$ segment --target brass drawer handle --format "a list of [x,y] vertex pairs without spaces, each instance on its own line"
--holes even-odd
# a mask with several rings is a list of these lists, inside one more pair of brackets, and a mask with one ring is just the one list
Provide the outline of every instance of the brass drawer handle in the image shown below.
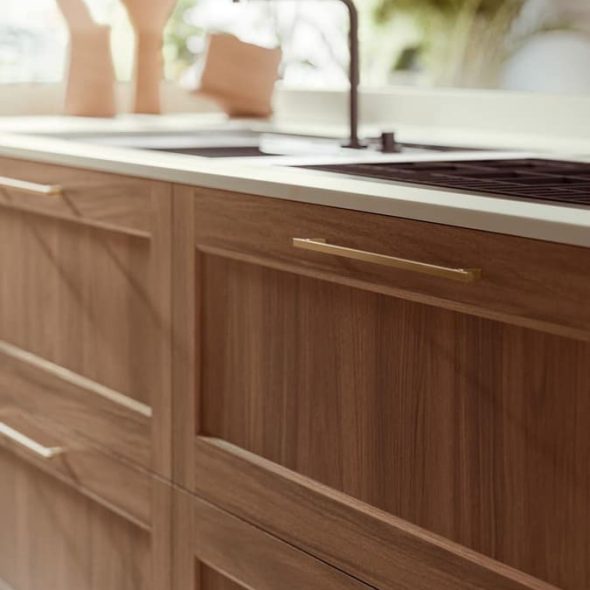
[[47,459],[51,459],[65,452],[62,447],[46,447],[11,427],[7,424],[0,421],[0,434],[10,440],[38,456]]
[[46,185],[5,177],[0,177],[0,189],[9,189],[32,194],[47,196],[63,196],[63,188],[59,185]]
[[414,272],[466,283],[476,282],[481,278],[482,270],[478,269],[450,268],[369,252],[336,245],[328,244],[326,240],[321,238],[309,239],[293,238],[293,246],[300,249],[351,259]]

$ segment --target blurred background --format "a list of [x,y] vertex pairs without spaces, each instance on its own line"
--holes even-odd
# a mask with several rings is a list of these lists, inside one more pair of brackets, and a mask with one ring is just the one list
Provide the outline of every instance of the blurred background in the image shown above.
[[[458,87],[582,94],[590,93],[590,0],[358,0],[357,4],[362,14],[363,86],[373,88],[398,85]],[[205,48],[207,32],[225,31],[235,33],[244,40],[272,46],[280,42],[286,53],[281,79],[286,87],[309,88],[346,86],[347,50],[347,14],[342,4],[325,0],[232,3],[228,0],[180,0],[167,29],[165,48],[166,77],[188,87],[194,84]],[[62,81],[66,65],[67,37],[65,27],[54,0],[3,0],[0,21],[0,83],[49,83]],[[125,12],[117,0],[86,0],[96,19],[112,26],[113,48],[118,78],[123,81],[130,78],[134,39]]]

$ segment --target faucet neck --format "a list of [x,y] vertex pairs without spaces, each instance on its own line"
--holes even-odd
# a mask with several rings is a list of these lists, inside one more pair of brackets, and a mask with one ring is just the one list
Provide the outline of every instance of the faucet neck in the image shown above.
[[350,125],[349,142],[345,147],[356,149],[361,149],[366,147],[361,141],[359,137],[360,101],[359,95],[360,79],[360,66],[359,13],[353,0],[340,0],[346,5],[349,15],[349,48],[350,52],[349,75],[350,86],[349,107],[349,121]]
[[[359,137],[359,124],[360,102],[359,97],[360,75],[360,53],[359,30],[359,14],[355,4],[354,0],[340,0],[347,7],[349,18],[349,49],[350,53],[349,76],[350,85],[349,106],[349,138],[344,147],[355,149],[361,149],[366,147]],[[234,3],[238,3],[242,0],[233,0]]]

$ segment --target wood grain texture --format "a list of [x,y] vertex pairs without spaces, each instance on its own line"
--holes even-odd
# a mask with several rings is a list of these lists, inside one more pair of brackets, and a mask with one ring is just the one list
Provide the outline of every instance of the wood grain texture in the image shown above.
[[[63,494],[54,492],[55,513],[70,511],[78,521],[71,531],[47,527],[37,532],[34,520],[21,523],[16,570],[0,563],[17,590],[52,588],[63,590],[169,590],[171,583],[171,495],[151,472],[170,479],[172,471],[171,326],[172,185],[40,164],[1,159],[0,168],[6,175],[42,184],[63,185],[63,197],[36,195],[7,189],[0,196],[0,409],[23,412],[51,436],[62,440],[68,451],[48,463],[34,458],[26,451],[3,439],[2,444],[14,454],[16,474],[27,472],[25,490],[10,485],[1,493],[26,515],[33,510],[23,502],[29,488],[44,494],[66,483]],[[55,547],[58,563],[52,566],[50,549]],[[25,461],[36,467],[28,473]]]
[[[211,568],[243,587],[254,590],[300,590],[304,588],[313,588],[319,590],[370,590],[370,587],[310,556],[294,548],[288,544],[254,527],[200,499],[193,498],[194,548],[196,559]],[[196,585],[194,590],[216,590],[219,586],[219,578],[215,575],[213,579],[217,586],[212,589],[202,584],[204,576],[200,575],[201,585]],[[234,589],[236,584],[229,585],[225,583],[220,587],[226,590]],[[211,575],[206,573],[205,582],[211,581]]]
[[582,590],[590,584],[590,561],[590,430],[590,344],[314,279],[212,256],[204,256],[200,263],[202,291],[200,429],[201,435],[217,437],[515,568],[568,590]]
[[173,492],[169,483],[157,477],[153,477],[151,489],[152,503],[151,552],[151,583],[150,590],[172,590],[173,586],[173,557]]
[[36,183],[61,186],[64,190],[63,196],[39,196],[8,189],[0,189],[0,209],[13,208],[83,224],[94,225],[103,229],[149,237],[152,229],[150,214],[150,198],[153,190],[158,188],[159,183],[123,176],[8,158],[0,158],[0,176]]
[[153,345],[150,349],[151,359],[146,371],[150,372],[152,381],[150,398],[152,410],[151,431],[151,465],[153,470],[161,476],[169,480],[172,476],[173,464],[172,437],[173,418],[172,399],[172,228],[173,186],[160,184],[152,196],[152,230],[150,269],[148,282],[151,319],[150,325],[152,331],[150,337]]
[[449,541],[310,479],[221,440],[201,437],[196,441],[194,452],[198,491],[202,496],[307,552],[376,587],[385,590],[430,590],[434,588],[445,590],[557,590],[553,586]]
[[200,590],[244,590],[245,587],[229,579],[213,569],[201,564],[197,564],[197,576],[198,584],[195,586]]
[[0,408],[16,410],[50,421],[54,426],[64,428],[105,448],[117,456],[148,469],[151,467],[150,418],[122,404],[114,402],[68,379],[62,379],[57,375],[38,366],[35,362],[27,361],[0,352]]
[[191,590],[199,590],[198,581],[199,581],[198,572],[195,567],[196,565],[194,547],[194,507],[193,496],[185,490],[175,485],[170,485],[172,497],[172,527],[173,531],[172,548],[172,590],[183,590],[187,588]]
[[18,412],[4,410],[0,412],[0,421],[16,431],[46,447],[63,449],[62,453],[50,459],[40,457],[7,437],[0,435],[0,447],[11,451],[17,456],[112,510],[139,527],[149,531],[151,524],[151,481],[148,473],[116,460],[85,441],[58,427],[53,423]]
[[[105,445],[118,454],[170,478],[172,461],[171,438],[171,238],[172,186],[161,183],[149,183],[138,192],[142,213],[149,221],[151,240],[105,231],[76,222],[68,223],[55,218],[32,215],[27,211],[0,208],[0,337],[8,349],[20,350],[20,364],[0,354],[2,388],[0,400],[35,413],[48,413],[55,419]],[[39,172],[33,163],[25,163],[33,170]]]
[[0,576],[17,590],[43,590],[49,588],[64,590],[149,590],[149,538],[147,533],[55,479],[30,466],[10,453],[0,450],[0,471],[2,475],[0,487],[0,507],[1,521],[10,525],[0,527],[0,546],[8,550],[0,559]]
[[[176,438],[174,459],[177,482],[223,508],[377,588],[400,590],[547,590],[586,590],[590,585],[590,479],[587,468],[590,457],[590,438],[584,425],[590,421],[590,313],[588,309],[590,252],[584,249],[400,219],[208,190],[176,187],[174,221],[194,249],[179,244],[173,274],[175,298],[174,346],[180,345],[188,361],[177,367],[173,388]],[[483,268],[483,281],[474,285],[461,285],[430,277],[293,249],[293,238],[325,238],[331,243],[445,266]]]
[[11,210],[2,210],[0,216],[0,338],[54,363],[149,405],[152,382],[150,372],[155,317],[152,311],[148,280],[150,269],[150,243],[137,238],[103,232],[96,229]]
[[[211,253],[223,253],[245,260],[343,283],[473,314],[590,340],[590,276],[586,271],[590,266],[590,249],[581,248],[479,231],[326,207],[203,189],[194,189],[196,213],[195,220],[198,248]],[[467,285],[413,273],[296,249],[292,245],[292,238],[326,238],[330,243],[442,266],[483,269],[482,281]]]
[[195,266],[200,260],[195,251],[194,197],[193,188],[174,186],[173,223],[173,268],[172,272],[173,288],[173,341],[172,354],[173,360],[172,373],[173,423],[173,482],[188,489],[193,489],[193,460],[191,451],[195,435],[195,428],[199,421],[197,414],[199,406],[194,394],[196,384],[200,379],[201,364],[195,361],[200,355],[198,348],[201,339],[197,336],[197,330],[200,325],[200,287],[197,286],[201,279],[199,270],[195,271]]

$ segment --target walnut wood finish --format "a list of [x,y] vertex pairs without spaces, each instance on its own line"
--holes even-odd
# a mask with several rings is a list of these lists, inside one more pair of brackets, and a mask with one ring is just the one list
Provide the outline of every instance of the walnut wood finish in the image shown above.
[[[217,504],[376,587],[409,590],[439,588],[538,589],[556,586],[568,590],[583,590],[590,585],[589,479],[590,438],[583,425],[590,420],[590,344],[584,294],[590,285],[582,270],[589,254],[583,249],[332,209],[182,187],[176,189],[174,230],[182,239],[174,251],[175,351],[182,351],[174,370],[176,481]],[[454,267],[483,267],[482,283],[467,285],[300,252],[290,246],[293,237],[327,238],[333,243]],[[325,533],[316,523],[327,519]]]
[[[167,479],[171,477],[171,256],[172,185],[21,161],[0,159],[0,175],[63,189],[60,194],[38,194],[6,188],[0,194],[0,412],[25,413],[27,420],[39,425],[32,438],[47,436],[61,440],[66,451],[46,463],[4,438],[2,444],[10,450],[18,486],[42,491],[67,483],[64,494],[53,494],[45,511],[66,514],[71,504],[72,518],[82,519],[71,535],[68,530],[42,531],[43,545],[31,544],[38,530],[28,520],[19,538],[20,564],[15,575],[6,563],[0,563],[0,578],[6,575],[18,590],[56,589],[169,590],[171,583],[171,495],[150,472]],[[54,546],[60,561],[53,569],[49,557]],[[0,467],[4,479],[13,477],[9,468]],[[36,572],[26,573],[32,559]],[[33,509],[21,503],[25,515]],[[26,462],[36,466],[29,473]]]
[[[196,221],[199,248],[208,252],[222,254],[229,250],[233,256],[309,276],[327,277],[331,280],[447,308],[580,338],[590,339],[590,275],[584,270],[590,268],[590,250],[581,248],[448,226],[286,201],[195,188],[194,193],[198,210]],[[452,281],[312,252],[304,252],[293,247],[292,238],[322,238],[333,244],[445,267],[482,269],[482,280],[471,284],[459,284]]]
[[117,392],[102,389],[67,373],[64,377],[51,372],[35,357],[24,360],[6,353],[10,348],[0,345],[0,408],[21,411],[50,421],[55,424],[87,438],[107,448],[117,456],[138,464],[146,469],[150,469],[150,408],[145,406],[146,412],[137,411],[144,406],[133,407],[125,404],[125,395],[114,398],[106,397],[110,392],[114,397]]
[[117,515],[70,487],[21,460],[12,454],[0,449],[0,523],[0,575],[14,590],[39,590],[46,589],[75,590],[150,590],[149,547],[149,536],[147,532]]
[[195,585],[202,590],[244,590],[245,587],[225,577],[221,574],[210,568],[201,564],[197,564],[197,574],[198,583]]
[[7,158],[0,158],[0,176],[28,182],[61,186],[63,195],[36,195],[14,189],[0,189],[0,207],[20,209],[42,215],[47,215],[112,231],[147,237],[151,230],[151,198],[162,185],[151,181],[117,175]]
[[17,456],[58,479],[122,516],[139,527],[149,530],[151,525],[151,481],[148,473],[116,460],[90,445],[83,439],[56,427],[53,423],[18,412],[2,410],[0,414],[0,421],[32,440],[49,447],[58,448],[61,452],[53,458],[42,458],[21,445],[0,434],[0,447],[11,451]]
[[[89,435],[96,442],[103,442],[117,453],[169,478],[171,457],[170,432],[170,260],[171,186],[152,182],[149,188],[131,196],[141,205],[141,216],[149,221],[149,239],[35,214],[28,211],[0,207],[0,359],[5,370],[0,375],[5,387],[0,391],[0,400],[39,413],[48,412],[55,419]],[[150,446],[150,427],[156,445]]]
[[[281,540],[260,530],[198,498],[189,496],[184,491],[176,491],[175,501],[180,501],[186,508],[178,516],[185,520],[190,519],[191,529],[184,524],[177,530],[185,535],[181,542],[191,548],[185,567],[190,573],[190,582],[185,588],[197,590],[238,590],[242,588],[253,590],[300,590],[305,587],[320,590],[370,590],[369,586],[318,560],[298,550]],[[178,495],[186,496],[177,500]]]
[[310,478],[530,574],[563,587],[581,589],[590,583],[590,570],[578,566],[590,556],[590,478],[585,468],[590,460],[590,436],[583,425],[590,422],[590,345],[318,280],[206,255],[202,263],[202,367],[199,433],[225,440]]
[[436,588],[447,590],[557,590],[554,586],[541,581],[368,505],[332,488],[323,485],[221,440],[201,437],[195,443],[195,465],[199,493],[247,520],[309,553],[378,588],[396,590],[425,590]]
[[139,401],[149,405],[150,375],[145,369],[150,361],[151,333],[155,327],[149,297],[150,244],[138,238],[104,232],[97,229],[32,215],[14,210],[3,210],[0,216],[0,265],[2,272],[0,287],[0,334],[2,339],[25,350]]

